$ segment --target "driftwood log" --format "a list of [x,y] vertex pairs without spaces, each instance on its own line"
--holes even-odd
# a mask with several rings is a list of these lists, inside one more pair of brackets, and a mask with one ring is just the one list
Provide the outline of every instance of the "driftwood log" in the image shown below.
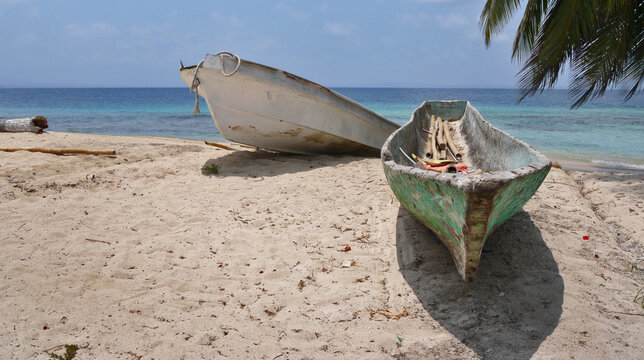
[[36,117],[31,117],[12,119],[0,119],[0,132],[23,132],[42,133],[44,128],[48,128],[47,119],[41,116],[34,116]]
[[59,155],[74,154],[99,155],[116,155],[115,150],[93,150],[74,148],[53,148],[49,149],[45,148],[0,148],[0,151],[9,152],[23,151],[36,152],[47,153]]

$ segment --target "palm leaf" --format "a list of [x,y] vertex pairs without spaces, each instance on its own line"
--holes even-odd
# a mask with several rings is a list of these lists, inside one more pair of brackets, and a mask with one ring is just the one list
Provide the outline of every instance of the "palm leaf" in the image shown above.
[[[573,100],[572,107],[577,107],[589,100],[603,95],[609,87],[621,87],[623,99],[627,100],[640,91],[644,82],[644,2],[631,0],[527,0],[527,4],[514,41],[512,58],[525,61],[518,75],[518,83],[521,89],[521,99],[554,86],[566,65],[571,64],[570,94]],[[481,28],[485,36],[485,42],[488,47],[492,37],[500,32],[520,4],[520,0],[487,0],[481,16]]]
[[529,56],[536,37],[540,28],[543,15],[547,12],[548,4],[548,0],[529,0],[526,6],[525,12],[517,31],[513,46],[512,58],[517,58],[521,60]]
[[507,22],[512,16],[520,4],[522,0],[488,0],[485,5],[480,17],[480,26],[484,33],[485,37],[485,44],[489,47],[492,37],[500,32]]

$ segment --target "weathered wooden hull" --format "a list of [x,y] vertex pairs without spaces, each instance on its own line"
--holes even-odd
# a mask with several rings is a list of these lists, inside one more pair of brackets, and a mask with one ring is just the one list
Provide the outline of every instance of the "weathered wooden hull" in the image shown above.
[[[448,248],[463,279],[467,281],[473,281],[478,267],[482,249],[486,239],[492,232],[519,210],[537,190],[550,170],[551,164],[547,158],[528,145],[491,125],[466,101],[427,101],[414,111],[410,121],[392,134],[383,145],[381,156],[386,177],[395,195],[406,210],[436,234]],[[460,132],[470,155],[470,167],[486,170],[480,174],[440,173],[416,168],[401,154],[401,148],[408,154],[422,154],[425,147],[423,128],[427,128],[429,113],[447,120],[460,122]]]
[[[399,126],[345,97],[322,86],[284,71],[241,59],[238,71],[230,76],[224,76],[222,68],[229,72],[237,66],[238,60],[232,57],[222,57],[208,54],[197,71],[198,92],[206,101],[215,124],[222,136],[229,140],[271,150],[303,154],[332,153],[353,153],[378,155],[385,140]],[[188,86],[192,85],[194,74],[197,66],[182,68],[181,73],[183,80]]]

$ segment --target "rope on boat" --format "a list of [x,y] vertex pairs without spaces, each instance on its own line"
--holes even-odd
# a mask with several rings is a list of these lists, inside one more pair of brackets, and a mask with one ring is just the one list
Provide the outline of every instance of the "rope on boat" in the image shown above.
[[198,79],[197,77],[199,68],[200,68],[205,60],[205,59],[199,62],[195,69],[191,86],[190,90],[192,91],[190,92],[194,92],[196,91],[199,84],[200,84]]
[[[223,52],[219,52],[214,56],[218,56],[221,60],[222,67],[221,70],[223,76],[228,77],[234,75],[239,69],[241,64],[241,60],[239,56],[225,51],[221,51]],[[195,103],[193,111],[194,114],[200,114],[199,104],[199,100],[198,87],[200,84],[198,77],[198,72],[200,68],[205,60],[205,59],[199,62],[195,69],[190,89],[191,92],[195,92]],[[234,70],[230,73],[226,73],[225,68],[225,62],[223,58],[227,56],[232,57],[237,60],[237,64]],[[183,64],[181,64],[181,65],[183,69]]]
[[[226,77],[228,77],[234,75],[239,69],[241,64],[241,60],[239,56],[231,53],[230,52],[222,51],[223,52],[219,52],[215,55],[220,57],[222,64],[222,75]],[[233,57],[237,60],[237,64],[234,70],[230,73],[225,73],[224,57],[227,56]]]
[[413,164],[417,163],[410,157],[407,154],[400,146],[399,149],[404,156]]
[[200,84],[200,82],[197,76],[199,68],[200,68],[205,60],[201,60],[196,67],[195,70],[193,77],[192,83],[190,89],[191,92],[195,92],[195,103],[193,111],[194,114],[198,114],[200,113],[199,104],[199,100],[198,87]]
[[194,114],[200,114],[199,103],[199,98],[198,91],[196,91],[195,94],[195,103],[193,111]]

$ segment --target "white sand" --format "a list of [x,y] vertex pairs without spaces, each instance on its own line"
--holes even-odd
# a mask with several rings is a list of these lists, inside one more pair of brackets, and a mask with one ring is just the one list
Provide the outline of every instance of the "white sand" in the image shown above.
[[[242,150],[232,152],[185,140],[50,133],[41,135],[0,133],[0,146],[114,148],[119,156],[60,156],[29,152],[0,153],[0,359],[49,359],[44,351],[63,344],[80,344],[77,359],[377,359],[390,358],[413,359],[510,358],[641,359],[644,352],[644,308],[632,300],[644,285],[644,175],[563,172],[554,168],[534,198],[487,241],[475,284],[462,282],[446,249],[401,207],[387,186],[379,159],[344,156],[291,156]],[[214,161],[220,168],[219,176],[203,176],[199,168]],[[373,312],[401,313],[404,307],[409,314],[396,320]]]

